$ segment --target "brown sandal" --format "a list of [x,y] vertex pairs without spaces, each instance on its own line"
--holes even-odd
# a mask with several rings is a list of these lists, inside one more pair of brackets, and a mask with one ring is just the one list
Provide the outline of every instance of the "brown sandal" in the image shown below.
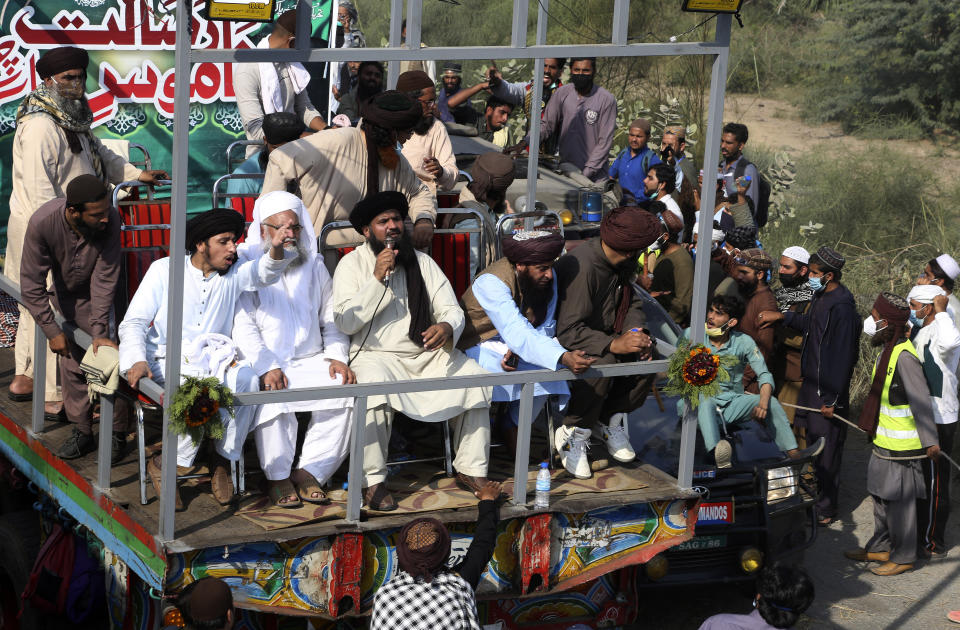
[[212,493],[216,501],[222,506],[226,506],[232,502],[234,495],[234,488],[230,473],[229,462],[225,459],[217,457],[214,464],[211,476],[211,487]]
[[364,499],[369,509],[375,511],[386,512],[396,510],[398,505],[392,495],[386,488],[385,483],[379,483],[367,488],[364,494]]
[[302,506],[298,493],[292,482],[288,479],[276,481],[268,481],[268,494],[273,506],[288,509],[294,509]]
[[326,495],[314,476],[305,470],[296,470],[291,476],[291,480],[301,501],[319,505],[325,505],[330,503],[330,499]]
[[[148,460],[146,468],[152,482],[158,501],[161,496],[162,479],[161,472],[161,466],[159,461],[160,455],[158,454]],[[179,512],[183,511],[185,507],[182,501],[179,488],[175,482],[174,499],[175,497],[175,509]]]

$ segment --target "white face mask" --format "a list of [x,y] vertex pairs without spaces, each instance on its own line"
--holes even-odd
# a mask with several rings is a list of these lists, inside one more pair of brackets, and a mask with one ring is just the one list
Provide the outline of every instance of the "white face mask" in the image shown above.
[[863,321],[863,333],[872,338],[877,332],[884,330],[887,326],[885,320],[880,320],[885,322],[882,327],[877,327],[877,322],[871,314]]

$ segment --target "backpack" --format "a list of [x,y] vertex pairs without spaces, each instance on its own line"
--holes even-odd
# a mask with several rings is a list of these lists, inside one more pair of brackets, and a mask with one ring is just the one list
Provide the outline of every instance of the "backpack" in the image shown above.
[[71,531],[62,527],[58,523],[40,549],[25,588],[21,596],[23,601],[42,613],[64,616],[72,623],[79,623],[85,620],[91,612],[104,605],[105,591],[104,575],[98,563],[89,554],[85,543],[77,544],[77,539]]
[[[755,222],[758,228],[764,227],[768,221],[769,203],[772,188],[768,179],[757,169],[758,176],[757,189],[757,201],[756,206],[753,210]],[[737,163],[734,173],[734,181],[743,176],[747,166],[751,164],[744,156]]]
[[66,609],[69,589],[76,555],[76,548],[74,536],[58,524],[54,526],[53,530],[39,551],[21,598],[26,603],[41,612],[59,615],[64,613]]

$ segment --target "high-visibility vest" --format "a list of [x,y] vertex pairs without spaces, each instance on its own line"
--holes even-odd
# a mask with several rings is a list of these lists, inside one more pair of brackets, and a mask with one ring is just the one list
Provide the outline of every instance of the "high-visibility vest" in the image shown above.
[[[919,450],[923,448],[912,412],[909,404],[893,405],[889,399],[889,393],[900,352],[906,351],[919,359],[918,354],[911,341],[907,340],[894,347],[890,357],[882,391],[878,425],[873,442],[876,446],[893,451],[908,451]],[[877,372],[875,363],[873,373]]]

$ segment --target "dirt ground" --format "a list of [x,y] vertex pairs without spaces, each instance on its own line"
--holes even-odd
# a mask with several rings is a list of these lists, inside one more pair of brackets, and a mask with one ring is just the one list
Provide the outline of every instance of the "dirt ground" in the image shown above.
[[745,152],[749,153],[749,143],[754,142],[778,151],[782,150],[794,155],[813,150],[837,150],[838,144],[842,149],[858,151],[895,143],[899,150],[924,161],[935,160],[943,182],[952,183],[960,177],[960,152],[956,139],[939,136],[935,142],[931,140],[884,140],[864,139],[844,134],[839,124],[833,123],[813,126],[801,121],[796,107],[783,100],[742,94],[738,95],[728,95],[725,101],[724,121],[738,121],[748,126],[750,138]]

